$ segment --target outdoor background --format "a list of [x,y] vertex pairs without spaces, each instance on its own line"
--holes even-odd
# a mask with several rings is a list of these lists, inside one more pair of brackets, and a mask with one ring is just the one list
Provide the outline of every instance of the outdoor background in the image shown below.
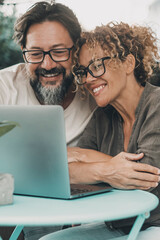
[[[58,0],[55,2],[59,2],[65,4],[73,10],[77,16],[83,28],[84,29],[89,30],[93,29],[97,25],[105,24],[111,21],[122,21],[131,24],[135,24],[148,25],[154,30],[157,36],[160,41],[160,0],[100,0],[96,1],[90,0]],[[16,18],[22,14],[33,4],[38,1],[32,0],[0,0],[0,69],[4,68],[9,66],[23,61],[21,52],[20,47],[15,44],[12,38],[14,30],[14,25]]]

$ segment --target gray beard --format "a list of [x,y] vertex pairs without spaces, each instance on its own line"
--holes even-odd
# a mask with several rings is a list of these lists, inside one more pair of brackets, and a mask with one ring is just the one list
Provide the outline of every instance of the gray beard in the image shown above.
[[58,87],[54,88],[51,86],[42,86],[38,79],[31,80],[30,78],[30,83],[34,91],[37,98],[41,104],[46,105],[61,105],[64,100],[65,97],[69,89],[73,82],[73,76],[71,73],[70,75],[65,77],[62,82]]

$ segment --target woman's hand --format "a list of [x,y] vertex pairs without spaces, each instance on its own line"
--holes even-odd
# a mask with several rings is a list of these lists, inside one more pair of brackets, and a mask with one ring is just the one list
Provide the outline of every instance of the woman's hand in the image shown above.
[[69,162],[69,166],[71,183],[92,183],[105,182],[109,184],[115,188],[122,189],[140,189],[147,190],[153,187],[153,188],[157,186],[160,180],[159,173],[160,175],[160,171],[158,168],[142,163],[136,161],[140,160],[144,155],[143,153],[139,154],[134,154],[122,152],[114,157],[104,154],[94,150],[83,149],[77,148],[70,148],[68,152]]
[[145,155],[142,153],[138,154],[134,154],[122,152],[121,153],[117,155],[111,159],[107,162],[107,168],[106,173],[104,170],[102,175],[101,176],[101,181],[104,181],[108,183],[112,186],[116,188],[123,189],[140,189],[147,190],[153,187],[157,187],[158,184],[160,180],[160,170],[157,168],[150,165],[138,162],[137,161],[141,159]]

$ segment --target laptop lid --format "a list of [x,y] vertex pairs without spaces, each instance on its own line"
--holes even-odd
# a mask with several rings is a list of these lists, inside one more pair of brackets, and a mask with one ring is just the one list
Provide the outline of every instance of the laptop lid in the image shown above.
[[[40,105],[26,106],[4,106],[0,105],[0,121],[8,120],[17,122],[20,126],[16,127],[1,137],[0,138],[0,171],[4,173],[10,173],[13,175],[15,183],[15,188],[14,193],[17,194],[46,197],[68,199],[90,194],[90,190],[82,191],[82,185],[80,192],[72,196],[70,190],[69,174],[68,167],[67,152],[65,134],[65,129],[63,108],[60,106],[44,106]],[[96,185],[96,189],[91,191],[95,193],[99,190]],[[107,191],[104,188],[100,187],[101,191]]]

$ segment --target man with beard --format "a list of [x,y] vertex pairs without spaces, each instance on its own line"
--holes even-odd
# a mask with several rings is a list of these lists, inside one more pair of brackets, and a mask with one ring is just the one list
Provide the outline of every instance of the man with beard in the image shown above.
[[62,106],[64,108],[64,112],[66,128],[66,134],[67,144],[70,146],[74,146],[86,125],[91,117],[92,113],[95,108],[95,102],[88,94],[83,101],[81,92],[75,92],[74,78],[71,71],[72,65],[72,55],[75,50],[74,46],[80,37],[81,29],[80,25],[74,13],[67,7],[58,3],[49,4],[48,2],[40,2],[35,4],[24,14],[18,19],[15,25],[15,29],[14,38],[21,47],[25,63],[18,64],[4,69],[0,71],[0,104],[11,105],[53,105],[57,104]]
[[[2,70],[0,72],[0,104],[11,105],[52,105],[56,104],[61,105],[64,109],[64,113],[66,129],[66,138],[68,146],[75,146],[86,125],[87,125],[96,106],[94,101],[88,94],[84,100],[82,100],[80,92],[75,92],[74,78],[71,71],[72,65],[72,55],[75,51],[74,46],[80,37],[81,29],[80,25],[74,13],[67,7],[58,3],[39,2],[35,4],[24,14],[18,19],[15,25],[15,31],[14,38],[21,47],[25,63],[18,64]],[[34,240],[48,233],[52,232],[61,228],[62,227],[50,227],[24,228],[24,236],[18,239],[23,239]],[[0,233],[3,239],[10,239],[1,231],[6,229],[2,228]],[[12,229],[7,228],[8,237]]]

